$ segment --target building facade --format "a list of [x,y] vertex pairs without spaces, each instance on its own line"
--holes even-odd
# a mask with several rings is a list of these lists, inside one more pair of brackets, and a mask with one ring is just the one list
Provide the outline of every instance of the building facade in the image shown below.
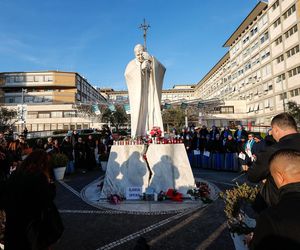
[[220,60],[198,83],[195,89],[195,96],[205,99],[218,98],[225,100],[225,106],[227,101],[235,101],[237,106],[245,105],[246,110],[235,117],[247,123],[261,126],[270,124],[270,121],[273,116],[285,110],[287,101],[294,101],[300,104],[300,55],[299,51],[300,39],[299,29],[300,11],[300,0],[270,0],[268,3],[264,2],[259,2],[225,43],[224,47],[230,49]]
[[[82,111],[81,107],[106,102],[106,100],[87,80],[77,73],[73,72],[49,71],[43,71],[41,72],[8,72],[0,73],[0,88],[2,92],[1,103],[10,108],[15,108],[19,105],[25,106],[24,115],[26,126],[29,131],[44,131],[62,129],[80,129],[93,127],[95,122],[87,115]],[[19,131],[25,126],[20,122],[16,124],[16,130]]]
[[[169,101],[171,102],[181,100],[190,100],[194,99],[194,85],[174,85],[172,89],[168,89],[162,90],[162,105],[165,101]],[[128,91],[124,90],[115,90],[111,88],[99,88],[98,91],[109,101],[113,103],[115,102],[118,103],[129,103]]]

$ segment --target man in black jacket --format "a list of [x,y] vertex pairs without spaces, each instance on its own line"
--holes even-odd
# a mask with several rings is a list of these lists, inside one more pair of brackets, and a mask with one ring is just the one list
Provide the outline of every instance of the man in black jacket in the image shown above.
[[277,143],[272,146],[266,148],[265,151],[258,153],[256,159],[254,163],[248,170],[248,180],[257,183],[266,180],[260,193],[266,203],[269,207],[277,204],[279,195],[278,190],[270,173],[269,166],[269,161],[272,155],[277,151],[281,149],[289,149],[300,150],[300,135],[297,131],[297,126],[295,121],[293,117],[287,113],[282,113],[273,117],[271,124],[272,130],[272,134]]
[[291,250],[296,249],[300,249],[300,229],[299,231],[300,220],[300,152],[289,149],[278,150],[271,158],[270,163],[270,170],[274,180],[279,190],[279,201],[274,207],[270,207],[260,214],[257,223],[252,241],[250,243],[250,249],[256,250],[261,249],[265,250],[270,249],[287,249]]

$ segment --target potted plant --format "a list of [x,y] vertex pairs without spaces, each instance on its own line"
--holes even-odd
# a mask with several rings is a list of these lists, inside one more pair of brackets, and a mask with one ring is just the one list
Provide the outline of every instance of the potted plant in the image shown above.
[[248,234],[254,231],[255,225],[256,224],[254,219],[249,218],[245,212],[246,207],[253,203],[259,191],[258,186],[250,186],[245,183],[232,188],[220,193],[220,197],[224,200],[225,204],[224,212],[225,212],[227,219],[227,224],[236,249],[248,249],[244,242],[244,235]]
[[68,157],[64,154],[60,153],[56,153],[51,156],[52,166],[53,166],[54,174],[56,180],[61,180],[63,179],[66,168],[68,161]]

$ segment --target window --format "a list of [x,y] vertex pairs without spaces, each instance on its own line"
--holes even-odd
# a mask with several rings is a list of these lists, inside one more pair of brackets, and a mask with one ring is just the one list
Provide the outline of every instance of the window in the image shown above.
[[26,76],[26,81],[29,82],[33,82],[34,81],[34,77],[35,76],[30,75]]
[[243,44],[247,43],[249,40],[249,36],[245,37],[243,40]]
[[283,15],[283,18],[286,19],[293,13],[297,10],[296,9],[295,5],[294,5],[286,11]]
[[287,98],[287,93],[286,92],[279,95],[281,101],[282,100]]
[[53,80],[53,76],[51,75],[47,76],[47,75],[43,78],[45,78],[45,82],[52,82]]
[[290,93],[291,97],[299,96],[300,92],[300,90],[298,87],[297,89],[291,90]]
[[273,89],[273,84],[271,82],[268,87],[269,89],[269,91]]
[[242,69],[238,70],[238,74],[239,76],[243,74],[245,72],[243,71],[245,70]]
[[269,35],[267,31],[266,34],[265,32],[263,36],[261,36],[260,40],[261,44],[265,42],[269,37]]
[[262,76],[269,76],[267,75],[271,74],[271,65],[270,64],[266,65],[266,66],[262,68]]
[[280,56],[276,58],[277,64],[281,63],[284,59],[284,55],[283,54],[281,55]]
[[243,54],[244,58],[248,56],[250,53],[250,48],[247,48],[244,52]]
[[281,21],[280,16],[273,24],[274,29],[275,28],[279,25],[280,25]]
[[6,77],[6,83],[14,83],[15,80],[13,76],[9,76],[11,77]]
[[50,118],[50,112],[39,112],[38,114],[38,118]]
[[278,44],[282,43],[282,36],[281,36],[275,40],[275,46],[280,45]]
[[24,81],[24,77],[22,76],[16,76],[15,79],[16,82],[23,82]]
[[44,127],[45,132],[46,131],[50,131],[50,124],[45,124]]
[[262,54],[261,58],[262,60],[270,56],[270,52],[268,48],[267,50],[263,51]]
[[27,112],[27,118],[32,119],[38,118],[38,112]]
[[288,58],[296,54],[297,53],[299,53],[299,45],[296,46],[286,52],[286,54]]
[[76,111],[65,111],[64,113],[64,117],[76,117]]
[[285,80],[285,74],[284,73],[276,77],[276,83],[278,83],[284,80]]
[[251,68],[251,62],[249,60],[245,65],[245,71],[246,71]]
[[234,106],[222,106],[220,107],[215,107],[213,111],[211,112],[216,113],[221,113],[225,114],[234,113]]
[[222,114],[223,113],[234,113],[234,107],[232,106],[225,106],[220,108],[222,109],[220,110]]
[[43,80],[43,76],[37,75],[38,76],[34,76],[34,81],[37,82],[42,82]]
[[279,5],[279,0],[277,0],[272,6],[272,10],[274,11]]
[[256,34],[258,30],[257,26],[256,28],[255,26],[250,32],[251,37],[252,36]]
[[269,107],[269,100],[268,99],[264,101],[264,107],[267,108]]
[[57,130],[57,124],[51,124],[51,130]]
[[63,115],[62,111],[54,111],[52,112],[51,113],[51,118],[59,118],[63,117]]
[[251,52],[253,52],[257,47],[258,49],[258,42],[256,42],[251,48]]
[[288,38],[289,37],[298,31],[297,24],[294,26],[285,33],[285,37]]
[[38,124],[38,129],[36,130],[40,131],[44,131],[44,124]]
[[5,102],[11,103],[15,103],[15,98],[11,97],[7,98],[4,98],[7,100]]
[[254,58],[253,58],[252,62],[252,66],[253,66],[259,63],[260,61],[260,56],[259,55],[257,56]]
[[300,66],[297,67],[289,71],[288,72],[288,76],[291,77],[296,76],[294,75],[300,74]]

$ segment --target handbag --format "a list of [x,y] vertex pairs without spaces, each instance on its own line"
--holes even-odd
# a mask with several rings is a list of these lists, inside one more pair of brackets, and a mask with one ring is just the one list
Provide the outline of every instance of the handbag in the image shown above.
[[27,238],[31,246],[32,250],[37,250],[44,249],[58,241],[61,237],[64,230],[64,227],[59,213],[53,201],[49,206],[42,211],[39,217],[33,220],[28,224],[27,231]]

